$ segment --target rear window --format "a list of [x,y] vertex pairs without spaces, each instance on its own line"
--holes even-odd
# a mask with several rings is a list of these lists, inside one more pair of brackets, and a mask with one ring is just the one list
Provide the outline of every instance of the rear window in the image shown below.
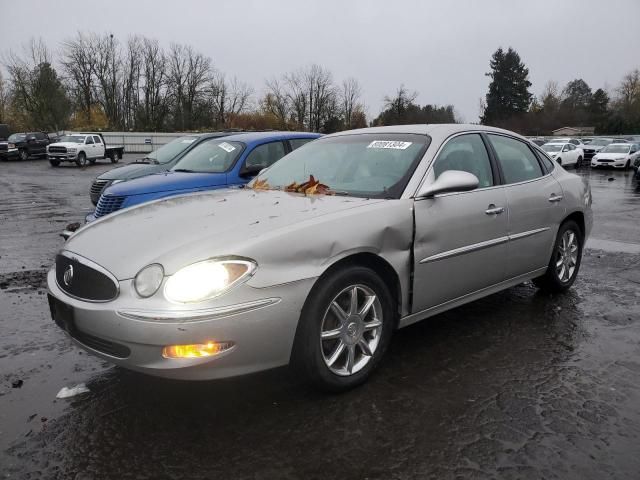
[[488,136],[496,152],[506,183],[508,184],[521,182],[541,177],[543,174],[540,164],[528,145],[518,140],[508,137],[490,134]]

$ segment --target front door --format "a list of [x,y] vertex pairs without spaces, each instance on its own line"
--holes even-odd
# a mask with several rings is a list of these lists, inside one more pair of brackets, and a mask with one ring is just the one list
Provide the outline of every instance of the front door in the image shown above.
[[507,244],[508,208],[504,189],[499,183],[499,177],[489,158],[485,143],[478,133],[455,136],[448,140],[439,153],[428,175],[427,182],[433,181],[445,170],[461,170],[474,174],[479,180],[479,187],[473,191],[440,194],[432,198],[415,200],[415,218],[413,313],[431,308],[501,282],[505,279]]

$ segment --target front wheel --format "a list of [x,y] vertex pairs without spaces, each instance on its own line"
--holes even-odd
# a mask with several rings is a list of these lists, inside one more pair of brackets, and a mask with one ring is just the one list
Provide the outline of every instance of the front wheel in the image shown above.
[[305,379],[320,389],[335,392],[345,391],[364,382],[377,367],[389,343],[395,324],[395,316],[392,297],[387,286],[374,271],[366,267],[349,266],[321,278],[307,299],[300,318],[292,355],[292,365]]
[[571,220],[562,224],[558,232],[551,257],[545,274],[533,280],[533,283],[540,289],[554,293],[564,292],[572,286],[577,276],[581,262],[583,247],[583,236],[581,231],[576,222]]
[[20,150],[19,151],[19,156],[20,160],[25,161],[29,159],[29,154],[27,150],[26,149],[22,149]]
[[49,163],[54,167],[58,167],[60,165],[60,161],[58,160],[49,160]]
[[76,160],[76,163],[78,167],[82,167],[86,166],[87,161],[85,153],[81,152],[80,152]]

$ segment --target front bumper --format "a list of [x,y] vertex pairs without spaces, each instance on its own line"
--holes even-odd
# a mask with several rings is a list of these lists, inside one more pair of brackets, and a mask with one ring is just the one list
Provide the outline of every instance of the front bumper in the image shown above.
[[15,149],[11,149],[0,151],[0,160],[15,160],[19,159],[19,152],[17,148]]
[[67,161],[76,161],[77,157],[77,154],[73,154],[67,153],[68,154],[58,153],[49,153],[47,154],[47,158],[48,160]]
[[[311,279],[265,288],[254,288],[244,284],[222,296],[202,310],[180,310],[162,299],[160,294],[145,300],[139,299],[132,293],[131,280],[121,281],[120,296],[114,300],[104,303],[91,303],[70,297],[57,286],[54,268],[48,274],[49,294],[68,310],[72,326],[66,329],[75,343],[91,353],[123,367],[157,376],[189,380],[206,380],[241,375],[285,365],[289,362],[297,325],[304,302],[315,280]],[[169,345],[204,343],[208,341],[233,342],[234,347],[210,358],[168,359],[162,356],[162,347]]]
[[606,167],[621,168],[625,168],[627,161],[626,159],[622,160],[608,161],[593,160],[592,158],[591,163],[591,167]]

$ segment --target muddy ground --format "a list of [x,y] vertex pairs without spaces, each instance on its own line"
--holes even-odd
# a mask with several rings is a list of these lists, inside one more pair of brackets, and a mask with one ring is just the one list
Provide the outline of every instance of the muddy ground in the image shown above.
[[[240,478],[381,478],[519,478],[640,479],[640,195],[629,172],[584,170],[578,173],[591,178],[596,222],[577,283],[567,295],[543,295],[526,283],[397,332],[380,371],[363,387],[338,397],[310,391],[283,369],[231,380],[191,383],[156,379],[116,368],[76,348],[49,318],[43,276],[62,242],[58,234],[66,224],[81,220],[91,208],[87,192],[91,179],[112,165],[51,168],[44,160],[0,163],[0,473],[7,478],[121,479]],[[58,390],[84,382],[92,392],[65,400],[55,400]]]

